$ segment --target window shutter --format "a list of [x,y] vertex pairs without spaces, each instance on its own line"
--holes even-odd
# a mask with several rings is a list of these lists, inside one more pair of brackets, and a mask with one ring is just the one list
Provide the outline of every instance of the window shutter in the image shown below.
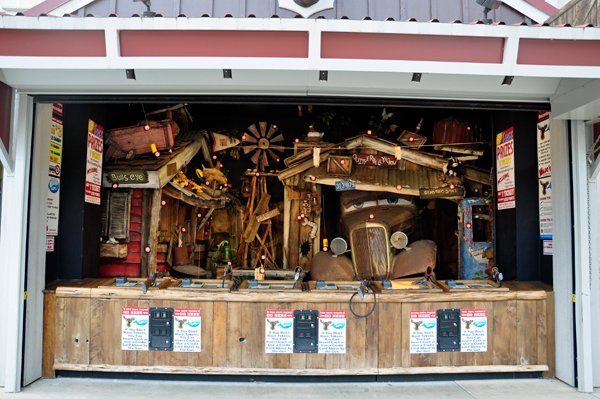
[[109,217],[110,197],[111,192],[107,190],[102,190],[101,205],[101,236],[108,236]]
[[109,236],[119,240],[129,240],[130,208],[130,192],[112,192],[110,198],[110,203],[109,207],[110,211],[110,215]]

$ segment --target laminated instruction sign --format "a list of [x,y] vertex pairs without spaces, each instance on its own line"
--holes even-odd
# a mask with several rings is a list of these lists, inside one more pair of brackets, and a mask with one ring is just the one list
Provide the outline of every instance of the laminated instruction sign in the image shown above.
[[265,353],[273,353],[277,354],[288,353],[293,353],[293,320],[294,322],[293,310],[270,310],[266,309],[265,336]]
[[539,211],[540,233],[540,239],[545,240],[552,240],[552,235],[553,220],[552,211],[552,201],[551,164],[551,154],[550,145],[551,141],[550,128],[550,112],[538,112],[537,137],[538,160],[539,198]]
[[103,139],[104,129],[91,120],[89,120],[88,125],[87,155],[86,170],[85,197],[85,202],[100,205],[101,201],[102,170],[103,148]]
[[149,347],[149,308],[127,307],[122,307],[122,331],[121,350],[147,351]]
[[410,354],[418,354],[437,353],[437,312],[434,310],[417,310],[413,311],[410,311]]
[[461,309],[461,352],[487,352],[487,309]]
[[51,125],[50,144],[49,173],[51,176],[60,177],[62,156],[63,136],[63,122],[62,118],[63,114],[63,105],[54,103],[53,106],[53,111]]
[[318,339],[319,344],[317,353],[342,354],[346,354],[346,311],[335,311],[319,310]]
[[201,309],[180,309],[174,308],[174,336],[173,347],[175,352],[201,352]]
[[60,190],[60,179],[55,177],[50,176],[48,177],[47,196],[47,202],[46,225],[46,236],[54,236],[58,235],[59,210]]
[[515,193],[514,153],[514,140],[513,129],[512,127],[501,133],[497,134],[496,138],[497,166],[496,171],[498,203],[498,210],[516,208]]

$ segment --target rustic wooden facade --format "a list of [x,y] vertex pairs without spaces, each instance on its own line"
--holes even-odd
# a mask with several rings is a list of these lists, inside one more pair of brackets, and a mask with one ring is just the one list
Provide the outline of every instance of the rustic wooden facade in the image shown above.
[[[554,377],[554,295],[550,287],[540,283],[508,283],[509,292],[425,293],[380,294],[376,309],[370,317],[360,319],[351,315],[346,296],[333,293],[271,293],[213,292],[204,294],[169,290],[151,290],[144,296],[138,291],[123,289],[118,293],[98,287],[103,280],[64,282],[48,289],[45,295],[44,376],[51,379],[57,370],[193,374],[330,375],[424,374],[503,372],[544,372],[547,377]],[[265,354],[264,326],[266,309],[286,309],[347,310],[346,354]],[[121,310],[125,306],[202,308],[202,352],[186,353],[160,351],[122,351],[120,342]],[[410,314],[411,310],[433,310],[451,308],[488,309],[488,351],[479,353],[450,352],[421,355],[409,354]],[[353,309],[364,314],[372,307],[372,299],[368,298],[363,302],[354,304]]]

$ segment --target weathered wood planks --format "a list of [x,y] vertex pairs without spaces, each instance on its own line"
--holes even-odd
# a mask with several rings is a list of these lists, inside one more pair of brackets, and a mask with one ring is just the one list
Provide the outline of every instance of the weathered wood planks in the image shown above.
[[[54,360],[54,369],[67,370],[152,372],[159,373],[202,373],[304,375],[338,375],[499,372],[541,371],[550,377],[554,375],[554,297],[552,292],[516,290],[473,295],[447,293],[378,295],[376,310],[368,318],[358,318],[352,315],[345,297],[326,293],[192,293],[168,290],[153,290],[145,294],[129,292],[123,295],[98,288],[58,287],[55,301],[55,323],[52,322],[52,298],[47,299],[46,322],[54,326],[54,348],[49,344],[44,356]],[[187,353],[152,351],[144,352],[120,351],[121,312],[124,306],[147,307],[202,308],[202,353]],[[347,314],[347,341],[345,354],[265,354],[265,309],[284,309],[345,310]],[[486,309],[488,313],[488,351],[480,353],[451,352],[411,356],[409,338],[411,325],[409,319],[410,310],[433,310],[450,308],[467,309]],[[365,301],[353,301],[353,310],[358,314],[366,314],[374,303],[367,297]]]

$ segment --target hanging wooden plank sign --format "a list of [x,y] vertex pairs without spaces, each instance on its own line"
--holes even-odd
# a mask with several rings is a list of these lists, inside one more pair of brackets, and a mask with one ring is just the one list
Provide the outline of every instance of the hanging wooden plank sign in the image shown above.
[[327,173],[331,175],[344,176],[350,176],[352,167],[352,157],[335,155],[330,155],[328,159]]
[[354,154],[353,153],[352,158],[353,162],[357,165],[364,166],[393,167],[396,167],[398,162],[395,156],[383,155]]
[[464,189],[461,187],[449,188],[451,187],[438,187],[440,188],[424,189],[420,189],[420,195],[421,199],[441,198],[452,197],[464,197]]
[[148,182],[148,175],[146,171],[113,171],[107,172],[107,180],[112,184],[116,183],[125,184],[140,184]]
[[278,208],[276,208],[272,210],[256,217],[256,218],[259,223],[266,220],[270,219],[280,214],[280,212]]

